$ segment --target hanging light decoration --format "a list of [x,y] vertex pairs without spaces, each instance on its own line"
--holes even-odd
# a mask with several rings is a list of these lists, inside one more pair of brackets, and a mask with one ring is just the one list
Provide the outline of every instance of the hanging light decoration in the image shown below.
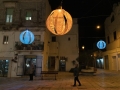
[[66,11],[63,9],[62,8],[62,4],[59,9],[56,9],[51,12],[46,21],[46,25],[49,31],[56,35],[63,35],[69,32],[72,26],[72,18],[70,14]]
[[101,40],[97,42],[97,47],[100,49],[104,49],[106,47],[106,43],[102,40]]
[[22,32],[21,31],[20,37],[20,41],[24,44],[31,44],[34,40],[34,35],[31,31],[27,30],[26,30]]

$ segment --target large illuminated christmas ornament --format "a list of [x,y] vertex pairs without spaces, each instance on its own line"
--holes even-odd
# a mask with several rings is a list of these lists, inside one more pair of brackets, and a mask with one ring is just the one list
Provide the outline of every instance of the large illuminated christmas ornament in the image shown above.
[[20,37],[20,41],[24,44],[31,44],[34,40],[34,35],[31,31],[27,30],[26,30],[22,32],[21,31]]
[[46,21],[46,25],[49,31],[56,35],[63,35],[69,32],[72,26],[72,18],[70,14],[66,11],[64,9],[63,10],[61,6],[60,9],[53,10],[48,17]]
[[101,40],[97,42],[97,47],[100,49],[104,49],[106,47],[106,43],[102,40]]

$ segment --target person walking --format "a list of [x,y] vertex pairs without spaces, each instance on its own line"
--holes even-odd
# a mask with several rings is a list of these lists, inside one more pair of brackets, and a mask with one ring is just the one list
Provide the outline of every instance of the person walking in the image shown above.
[[74,74],[74,85],[72,86],[76,86],[76,80],[79,84],[80,87],[81,85],[81,84],[78,78],[79,74],[79,71],[78,64],[76,64],[73,72]]
[[33,81],[33,75],[35,68],[33,64],[34,63],[30,63],[30,66],[28,70],[29,70],[29,77],[30,77],[29,81]]

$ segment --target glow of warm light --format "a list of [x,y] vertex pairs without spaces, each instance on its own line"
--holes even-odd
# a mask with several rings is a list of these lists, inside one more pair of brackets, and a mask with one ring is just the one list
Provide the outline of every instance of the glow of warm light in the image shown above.
[[66,11],[64,9],[60,8],[60,9],[53,10],[48,17],[46,21],[46,25],[49,31],[56,35],[63,35],[69,32],[72,26],[72,18],[70,14]]
[[95,57],[98,55],[95,53],[92,55]]
[[99,29],[100,29],[100,28],[99,24],[96,28]]
[[82,46],[82,50],[83,49],[86,47]]

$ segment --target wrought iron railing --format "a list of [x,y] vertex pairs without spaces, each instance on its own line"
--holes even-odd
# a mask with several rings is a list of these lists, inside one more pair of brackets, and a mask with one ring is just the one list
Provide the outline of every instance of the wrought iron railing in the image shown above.
[[44,50],[44,42],[33,41],[35,42],[31,44],[29,44],[27,45],[20,42],[15,42],[15,50]]

